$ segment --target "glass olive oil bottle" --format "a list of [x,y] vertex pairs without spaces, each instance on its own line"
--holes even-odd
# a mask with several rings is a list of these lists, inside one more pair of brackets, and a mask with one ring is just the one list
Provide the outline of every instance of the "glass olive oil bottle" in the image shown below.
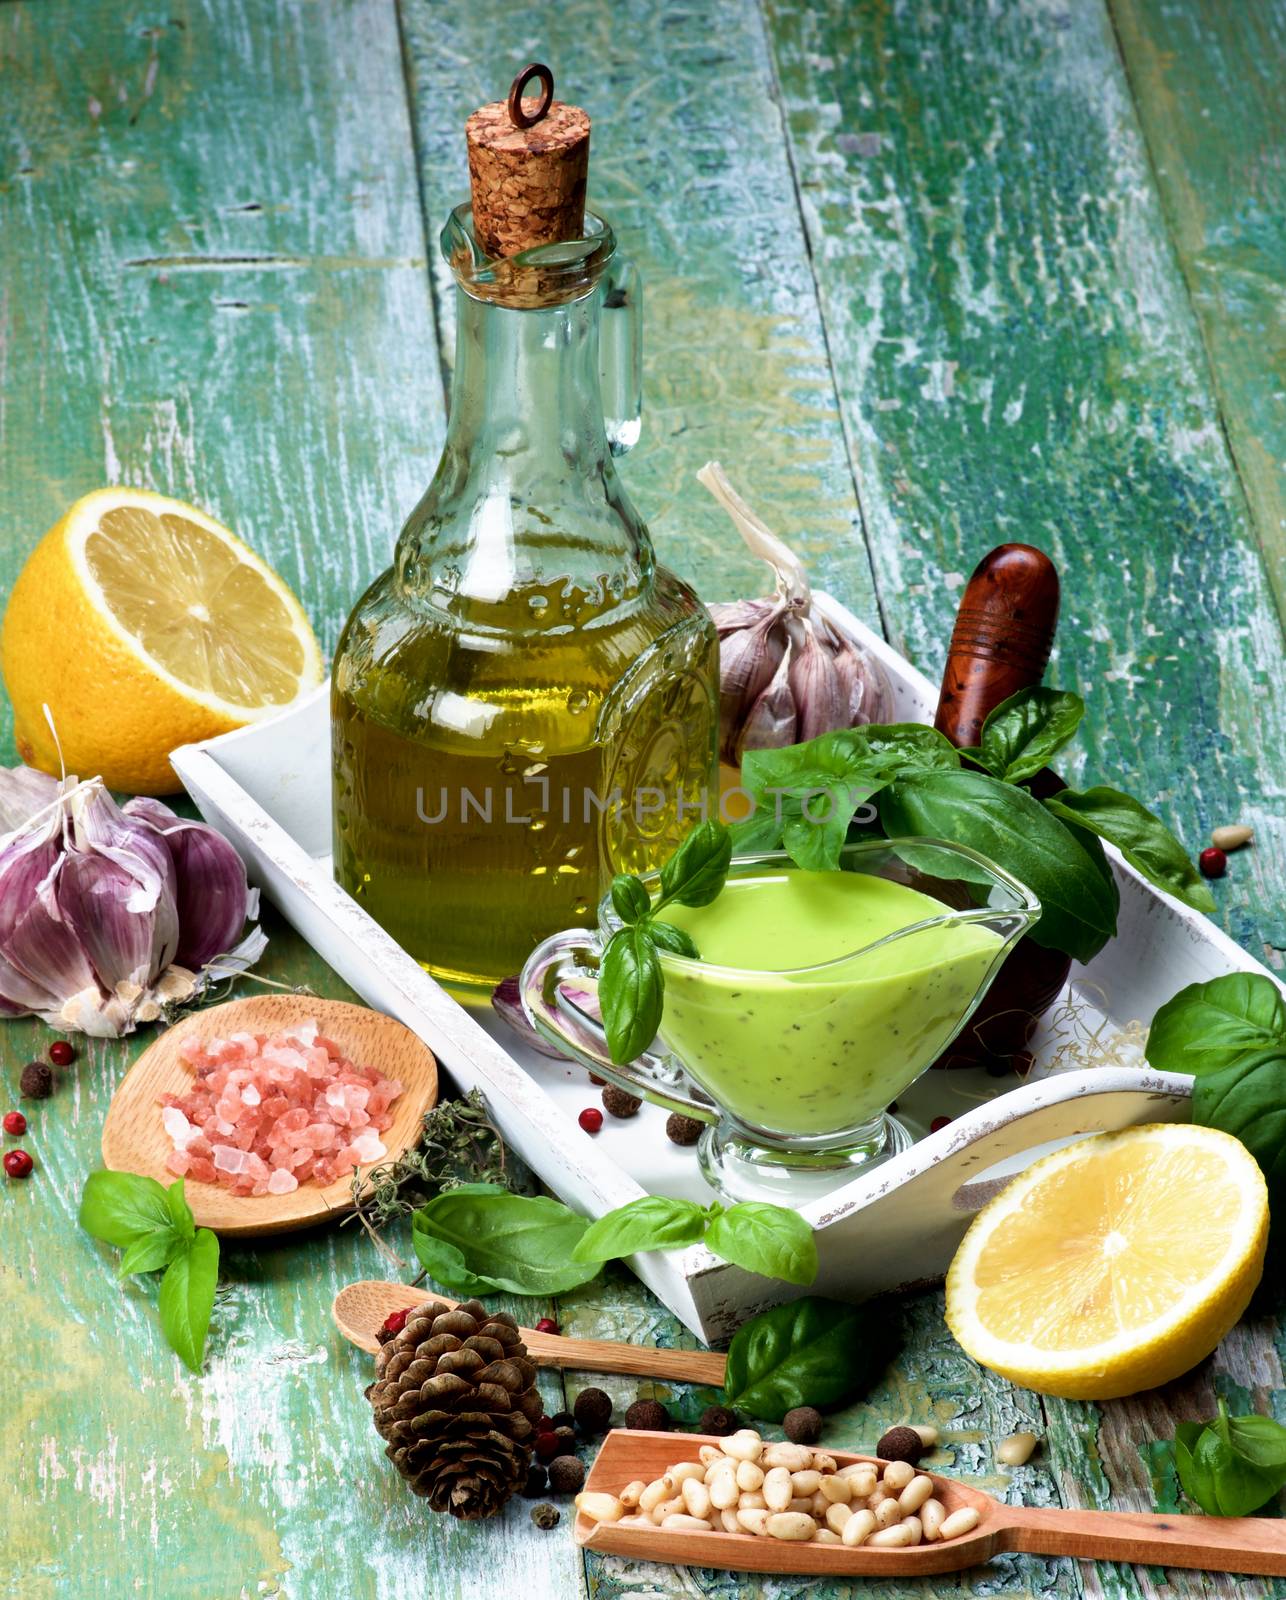
[[[482,250],[468,205],[451,215],[441,240],[457,284],[457,342],[447,439],[435,478],[401,533],[393,566],[361,597],[341,637],[333,670],[334,844],[337,879],[440,982],[475,993],[518,971],[538,940],[562,928],[591,923],[598,898],[615,871],[641,872],[660,863],[716,796],[718,642],[696,593],[656,563],[647,530],[613,469],[600,382],[600,324],[606,295],[628,370],[607,370],[614,401],[634,387],[627,360],[636,352],[637,288],[605,221],[586,212],[579,237],[498,259]],[[623,449],[638,435],[636,406],[615,402],[614,444]]]

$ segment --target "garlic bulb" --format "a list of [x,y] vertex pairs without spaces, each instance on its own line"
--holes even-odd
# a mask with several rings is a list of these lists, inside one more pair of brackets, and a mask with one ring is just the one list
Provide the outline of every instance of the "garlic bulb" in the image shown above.
[[891,690],[882,667],[836,630],[815,608],[805,570],[793,552],[762,523],[733,489],[718,462],[708,462],[696,476],[732,518],[748,548],[772,568],[776,582],[775,597],[710,605],[720,644],[721,760],[738,766],[746,750],[786,746],[859,724],[887,721],[892,708]]
[[0,770],[0,824],[8,830],[0,839],[0,1015],[38,1015],[55,1027],[112,1038],[132,1031],[138,1023],[157,1019],[165,1002],[190,999],[212,980],[244,970],[256,962],[268,941],[257,926],[242,940],[245,923],[257,916],[258,891],[247,888],[244,866],[233,847],[211,827],[181,818],[160,802],[142,798],[119,808],[99,778],[58,780],[25,767]]

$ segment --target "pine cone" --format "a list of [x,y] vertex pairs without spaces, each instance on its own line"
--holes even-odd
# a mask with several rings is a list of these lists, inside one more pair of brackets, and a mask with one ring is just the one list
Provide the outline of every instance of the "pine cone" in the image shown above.
[[415,1493],[426,1497],[434,1510],[473,1520],[495,1515],[510,1496],[527,1482],[535,1423],[542,1413],[542,1402],[534,1385],[535,1369],[512,1316],[488,1312],[474,1299],[452,1310],[434,1301],[415,1308],[401,1331],[381,1346],[376,1356],[376,1381],[368,1391],[377,1431],[387,1441],[386,1452]]

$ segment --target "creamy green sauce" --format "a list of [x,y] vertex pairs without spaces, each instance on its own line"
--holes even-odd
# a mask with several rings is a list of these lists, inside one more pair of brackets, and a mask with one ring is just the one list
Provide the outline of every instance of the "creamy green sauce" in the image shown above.
[[951,1040],[1003,943],[998,933],[978,924],[948,923],[908,934],[870,951],[867,946],[948,910],[939,901],[886,879],[859,873],[772,869],[759,876],[731,879],[714,902],[702,908],[668,907],[662,915],[691,934],[702,958],[699,964],[663,956],[666,990],[661,1036],[710,1094],[743,1121],[780,1134],[818,1135],[858,1126],[883,1110]]

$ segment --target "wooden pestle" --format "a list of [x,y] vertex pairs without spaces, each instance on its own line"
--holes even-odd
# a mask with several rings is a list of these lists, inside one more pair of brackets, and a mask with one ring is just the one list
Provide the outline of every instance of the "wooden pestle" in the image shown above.
[[[1060,585],[1056,567],[1042,551],[1025,544],[1004,544],[990,551],[975,568],[960,602],[943,676],[934,726],[959,748],[977,745],[986,716],[1013,693],[1041,682],[1051,649],[1058,620]],[[1023,938],[1011,952],[965,1030],[934,1065],[941,1067],[970,1066],[1010,1058],[1024,1048],[1038,1021],[1060,993],[1071,965],[1068,957]],[[1060,790],[1062,782],[1046,768],[1029,785],[1038,797]]]

